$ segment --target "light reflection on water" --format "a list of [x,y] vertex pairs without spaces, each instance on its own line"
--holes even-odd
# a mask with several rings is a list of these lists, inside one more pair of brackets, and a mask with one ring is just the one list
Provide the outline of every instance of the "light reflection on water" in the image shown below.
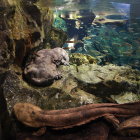
[[[74,52],[89,54],[96,57],[99,61],[100,64],[114,63],[120,65],[129,65],[135,68],[140,69],[140,9],[139,11],[140,4],[140,0],[80,0],[52,0],[50,3],[50,7],[54,12],[55,17],[54,26],[63,30],[67,32],[68,36],[68,41],[69,42],[63,46],[68,49],[70,53],[76,53]],[[46,0],[42,0],[43,5],[47,4]],[[70,42],[75,42],[73,43],[69,43]]]

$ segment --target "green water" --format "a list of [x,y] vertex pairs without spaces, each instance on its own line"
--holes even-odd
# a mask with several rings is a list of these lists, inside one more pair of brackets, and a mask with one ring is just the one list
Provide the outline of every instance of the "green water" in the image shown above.
[[[54,16],[55,18],[53,26],[67,32],[68,36],[68,40],[74,41],[75,39],[78,43],[66,43],[63,47],[69,51],[69,53],[80,53],[89,54],[95,57],[99,60],[98,63],[102,65],[106,64],[111,63],[119,65],[128,65],[136,69],[140,69],[140,7],[140,0],[54,0],[50,2],[50,7],[54,12]],[[47,2],[41,1],[45,5]]]

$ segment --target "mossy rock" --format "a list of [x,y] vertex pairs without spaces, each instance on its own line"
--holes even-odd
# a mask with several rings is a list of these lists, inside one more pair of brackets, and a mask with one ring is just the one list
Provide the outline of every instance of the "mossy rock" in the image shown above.
[[140,95],[138,94],[137,94],[130,92],[125,92],[127,93],[122,93],[118,95],[111,95],[111,98],[116,102],[119,104],[128,103],[132,102],[136,102],[140,101]]
[[59,29],[52,27],[50,34],[50,38],[48,42],[50,43],[51,47],[51,48],[58,47],[62,47],[67,39],[67,34],[63,31]]
[[77,83],[77,87],[84,91],[88,93],[96,96],[106,100],[107,97],[110,97],[110,95],[118,95],[122,93],[124,93],[131,92],[135,94],[139,94],[140,85],[139,82],[140,81],[139,78],[140,72],[136,70],[134,70],[128,67],[112,65],[100,66],[96,64],[83,64],[79,66],[75,65],[71,65],[68,67],[63,66],[61,69],[62,73],[66,75],[66,73],[70,75],[76,79]]
[[97,59],[92,56],[86,54],[76,53],[72,53],[74,54],[70,54],[70,62],[73,64],[75,64],[79,66],[79,65],[86,64],[97,64]]

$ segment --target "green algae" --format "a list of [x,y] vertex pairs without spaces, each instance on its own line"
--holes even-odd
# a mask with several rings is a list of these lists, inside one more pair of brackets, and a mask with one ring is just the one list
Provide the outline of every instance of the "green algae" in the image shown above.
[[97,63],[97,59],[92,56],[79,53],[72,53],[74,54],[70,54],[70,62],[73,64],[75,64],[79,66],[79,65],[86,64],[96,64]]

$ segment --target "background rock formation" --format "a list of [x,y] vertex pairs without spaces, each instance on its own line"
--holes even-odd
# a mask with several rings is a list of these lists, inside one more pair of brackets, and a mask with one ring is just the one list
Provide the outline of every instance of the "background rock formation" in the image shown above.
[[[0,0],[0,36],[0,97],[1,103],[0,101],[1,106],[0,113],[0,138],[1,140],[8,139],[6,140],[12,139],[11,133],[13,136],[14,134],[14,127],[10,124],[12,123],[7,110],[7,106],[9,108],[13,107],[10,105],[6,105],[6,101],[9,99],[13,100],[17,100],[13,97],[12,96],[12,91],[9,95],[8,98],[6,94],[12,90],[11,88],[7,87],[6,88],[6,92],[4,92],[4,90],[3,85],[6,84],[6,79],[9,79],[11,82],[11,78],[13,77],[12,81],[14,86],[16,86],[17,82],[14,78],[14,76],[20,77],[22,80],[22,67],[26,58],[29,54],[32,49],[37,49],[38,50],[42,48],[45,48],[50,47],[48,48],[54,47],[56,47],[52,45],[54,38],[50,36],[53,31],[55,37],[55,34],[60,34],[64,38],[60,41],[58,41],[58,45],[62,45],[66,38],[66,34],[64,32],[60,31],[55,32],[55,28],[52,28],[53,16],[49,8],[44,9],[34,4],[37,2],[33,0]],[[28,98],[26,95],[24,101],[30,100],[30,97],[35,99],[37,102],[39,94],[37,97],[34,91],[34,93],[30,92]],[[20,96],[20,88],[15,95],[17,98],[22,100],[23,97]],[[14,73],[14,75],[13,76],[10,74]],[[25,90],[24,93],[27,95]],[[15,140],[14,136],[13,139]],[[60,37],[59,35],[58,38]]]

